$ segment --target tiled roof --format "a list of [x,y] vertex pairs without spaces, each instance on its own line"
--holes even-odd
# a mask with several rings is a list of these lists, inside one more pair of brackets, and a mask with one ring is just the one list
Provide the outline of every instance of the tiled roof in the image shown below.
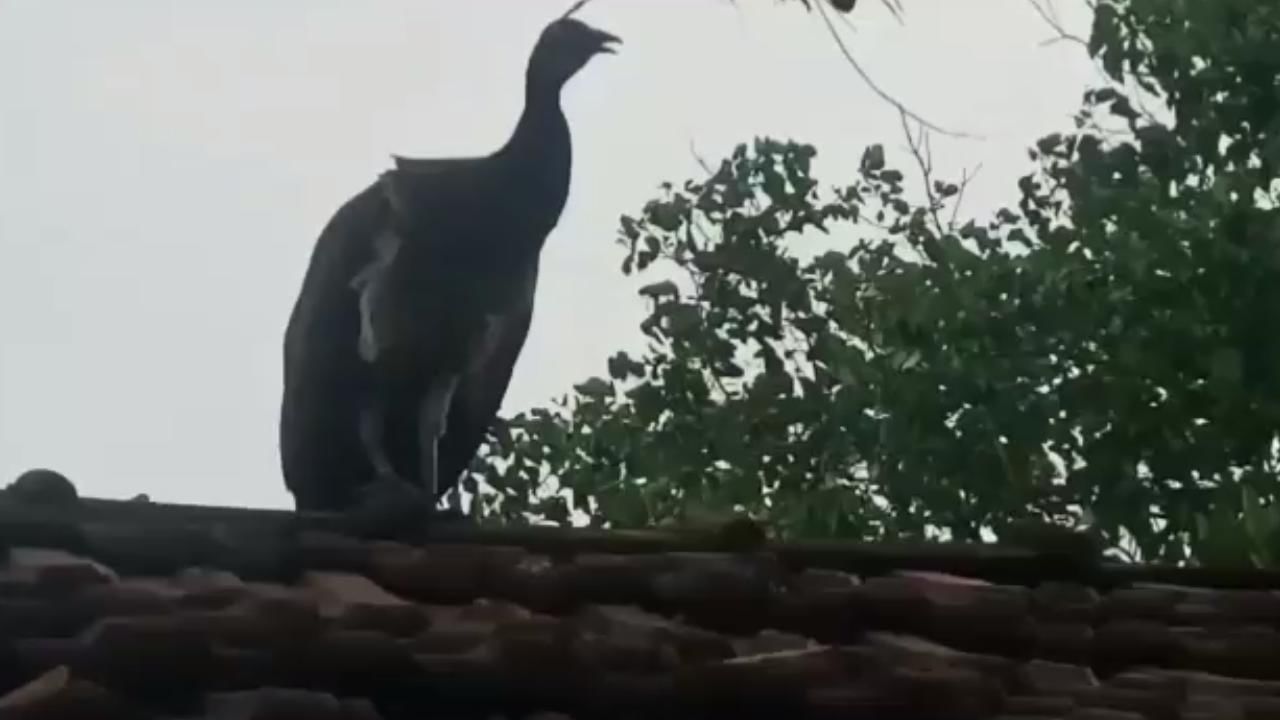
[[1273,575],[1102,565],[1034,549],[996,546],[898,546],[867,544],[760,545],[728,550],[726,536],[441,528],[415,543],[355,538],[334,519],[288,513],[77,499],[73,493],[10,492],[0,495],[0,541],[8,558],[0,580],[0,718],[181,718],[352,720],[428,718],[703,718],[730,717],[1140,720],[1280,717],[1280,581]]

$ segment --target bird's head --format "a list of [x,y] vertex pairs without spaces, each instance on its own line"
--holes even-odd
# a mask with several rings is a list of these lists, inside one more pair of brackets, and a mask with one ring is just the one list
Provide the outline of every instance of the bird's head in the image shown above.
[[612,34],[592,27],[581,21],[571,17],[562,17],[549,24],[542,33],[532,53],[529,64],[529,77],[540,85],[560,88],[596,55],[601,53],[614,54],[621,39]]

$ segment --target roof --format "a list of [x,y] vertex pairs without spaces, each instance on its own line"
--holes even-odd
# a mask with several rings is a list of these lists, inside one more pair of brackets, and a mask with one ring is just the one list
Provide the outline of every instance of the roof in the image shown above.
[[717,535],[440,527],[414,542],[355,538],[334,518],[272,511],[81,499],[73,491],[34,493],[12,489],[0,495],[0,542],[7,558],[0,583],[0,718],[148,718],[307,719],[675,717],[1204,719],[1280,717],[1280,581],[1275,574],[1106,565],[1034,549],[989,545],[763,544]]

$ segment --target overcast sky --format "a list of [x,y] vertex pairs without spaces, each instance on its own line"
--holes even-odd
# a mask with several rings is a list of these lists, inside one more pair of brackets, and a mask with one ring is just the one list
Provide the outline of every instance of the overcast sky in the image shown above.
[[[568,0],[331,0],[191,2],[164,0],[0,0],[0,481],[36,465],[62,470],[89,496],[125,497],[144,492],[164,501],[288,507],[276,451],[282,334],[315,238],[334,210],[387,166],[390,153],[424,156],[485,154],[504,142],[519,112],[526,56],[543,25],[567,7]],[[636,212],[660,182],[700,175],[689,146],[713,162],[735,144],[762,133],[816,144],[820,179],[835,184],[850,175],[865,144],[883,141],[893,155],[903,143],[896,112],[873,95],[845,64],[817,15],[765,0],[595,0],[580,17],[625,38],[620,55],[596,59],[569,85],[564,99],[575,142],[573,189],[565,212],[545,251],[534,324],[507,398],[508,412],[547,402],[590,374],[601,374],[610,352],[639,345],[637,281],[622,278],[614,235],[619,214]],[[1029,167],[1025,150],[1039,135],[1068,128],[1083,89],[1099,76],[1077,44],[1043,45],[1050,33],[1025,0],[907,0],[906,26],[899,26],[876,0],[863,0],[844,32],[860,61],[880,84],[932,121],[983,136],[982,140],[935,139],[935,163],[952,177],[981,161],[966,207],[977,214],[1012,199],[1015,178]],[[1057,0],[1068,27],[1087,35],[1089,18],[1081,0]]]

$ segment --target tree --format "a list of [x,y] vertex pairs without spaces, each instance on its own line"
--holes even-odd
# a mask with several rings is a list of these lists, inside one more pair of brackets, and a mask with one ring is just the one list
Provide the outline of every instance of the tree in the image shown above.
[[[499,428],[467,485],[487,516],[567,522],[580,509],[596,524],[641,527],[704,508],[741,510],[763,518],[779,533],[802,536],[975,538],[1025,517],[1088,525],[1115,551],[1149,560],[1275,565],[1280,545],[1280,338],[1271,329],[1270,313],[1280,311],[1280,250],[1274,167],[1280,159],[1280,9],[1247,1],[1107,0],[1098,4],[1088,47],[1115,84],[1086,92],[1074,129],[1039,140],[1012,203],[985,221],[956,219],[964,184],[934,179],[916,145],[922,184],[909,183],[877,144],[867,148],[854,183],[825,190],[809,173],[814,147],[764,138],[739,147],[704,179],[671,186],[620,225],[624,272],[648,274],[647,350],[636,358],[620,352],[609,360],[607,378],[590,378],[552,406],[520,414]],[[1144,101],[1164,106],[1165,122],[1142,110]]]

